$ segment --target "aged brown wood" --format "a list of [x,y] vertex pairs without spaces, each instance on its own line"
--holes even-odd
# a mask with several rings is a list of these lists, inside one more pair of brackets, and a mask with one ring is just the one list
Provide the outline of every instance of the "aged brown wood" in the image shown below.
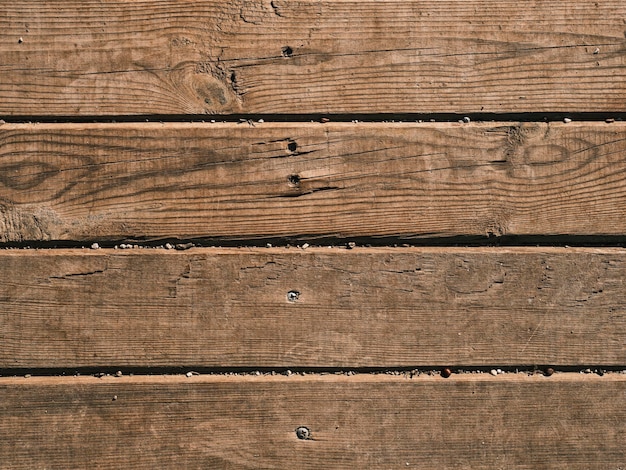
[[626,231],[626,124],[582,123],[386,124],[230,124],[140,124],[7,124],[0,126],[0,241],[81,240],[111,240],[170,237],[186,238],[205,237],[249,238],[294,236],[309,237],[399,236],[404,237],[593,234],[623,235]]
[[[625,466],[624,437],[626,433],[626,376],[620,373],[596,378],[579,374],[557,374],[549,378],[516,374],[495,377],[467,375],[459,378],[421,377],[352,376],[261,377],[257,378],[227,377],[60,378],[0,379],[0,458],[4,467],[14,469],[51,468],[145,469],[257,468],[343,468],[450,468],[617,469]],[[310,430],[309,440],[297,439],[295,430],[302,425]]]
[[11,250],[0,252],[0,368],[200,366],[204,367],[410,367],[414,366],[555,364],[565,366],[590,364],[625,365],[626,309],[626,250],[579,248],[475,248],[261,249],[193,249],[183,252],[156,249],[114,250]]
[[138,114],[234,113],[520,112],[626,111],[625,23],[626,5],[622,0],[503,1],[475,0],[428,1],[424,0],[285,0],[121,1],[67,0],[14,2],[3,0],[0,5],[0,115],[115,115]]

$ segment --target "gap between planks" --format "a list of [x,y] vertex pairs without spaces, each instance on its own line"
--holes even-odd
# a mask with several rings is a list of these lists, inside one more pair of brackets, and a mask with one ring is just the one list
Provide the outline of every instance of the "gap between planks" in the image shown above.
[[557,372],[550,376],[546,376],[540,373],[531,373],[522,371],[494,375],[487,373],[473,373],[453,374],[447,378],[434,374],[424,373],[410,377],[406,375],[359,373],[353,375],[325,373],[260,375],[248,374],[195,374],[188,376],[184,374],[136,375],[124,375],[120,376],[106,375],[100,377],[88,376],[8,376],[0,377],[0,385],[31,385],[35,386],[58,385],[84,385],[95,386],[100,385],[165,384],[200,384],[223,383],[299,383],[307,382],[316,383],[404,383],[408,381],[418,383],[447,383],[451,382],[470,383],[513,383],[526,384],[559,382],[564,383],[618,383],[626,385],[626,373],[618,372],[609,373],[602,375],[574,372]]

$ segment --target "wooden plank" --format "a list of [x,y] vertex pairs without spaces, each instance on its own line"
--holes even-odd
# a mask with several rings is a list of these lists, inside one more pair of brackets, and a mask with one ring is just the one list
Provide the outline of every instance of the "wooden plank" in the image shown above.
[[620,366],[626,364],[626,289],[626,250],[578,248],[473,248],[269,249],[193,249],[181,252],[154,249],[118,250],[9,250],[0,252],[0,368],[145,367],[393,367],[444,366],[593,365]]
[[[626,436],[626,376],[584,377],[579,374],[561,374],[549,378],[514,374],[496,377],[471,375],[457,378],[361,376],[227,378],[221,377],[157,377],[105,379],[85,378],[0,379],[0,457],[4,467],[14,469],[53,468],[89,468],[108,469],[130,467],[139,469],[170,468],[285,468],[432,468],[617,469],[626,466],[624,443]],[[310,430],[309,439],[297,439],[295,429],[304,426]]]
[[626,125],[622,123],[518,124],[513,123],[449,124],[295,124],[170,124],[146,123],[138,124],[6,124],[0,127],[0,241],[77,240],[113,240],[170,237],[179,238],[226,237],[238,239],[272,237],[357,237],[380,236],[401,237],[539,235],[623,235],[626,231]]
[[625,31],[626,5],[622,0],[518,1],[450,0],[443,2],[420,0],[281,0],[123,1],[68,0],[11,2],[3,0],[0,7],[0,115],[85,115],[251,113],[564,112],[589,111],[624,112],[626,99]]

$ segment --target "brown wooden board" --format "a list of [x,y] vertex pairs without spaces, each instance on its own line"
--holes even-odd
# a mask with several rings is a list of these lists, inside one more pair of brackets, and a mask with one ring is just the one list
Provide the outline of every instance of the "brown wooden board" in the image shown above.
[[135,124],[5,124],[0,126],[0,241],[84,240],[220,237],[243,239],[270,237],[412,237],[529,235],[623,235],[626,231],[626,125],[601,123],[489,123],[464,125],[459,123],[283,124],[175,124],[141,123]]
[[15,2],[4,0],[0,4],[0,115],[92,115],[237,113],[334,113],[529,112],[626,111],[626,4],[621,0],[504,1],[472,0],[427,1],[423,0],[293,0],[122,1],[68,0]]
[[378,367],[449,366],[588,365],[623,366],[626,362],[626,289],[626,250],[579,248],[439,248],[261,249],[193,249],[183,252],[160,249],[111,250],[8,250],[0,252],[0,368],[145,367]]
[[[626,374],[613,374],[602,377],[560,373],[549,378],[516,374],[493,377],[483,374],[444,379],[439,377],[335,376],[275,377],[226,377],[60,378],[0,379],[0,457],[3,468],[20,469],[46,468],[149,469],[252,468],[256,469],[331,468],[401,468],[440,469],[444,468],[617,469],[626,466]],[[295,430],[307,426],[310,439],[298,439]]]

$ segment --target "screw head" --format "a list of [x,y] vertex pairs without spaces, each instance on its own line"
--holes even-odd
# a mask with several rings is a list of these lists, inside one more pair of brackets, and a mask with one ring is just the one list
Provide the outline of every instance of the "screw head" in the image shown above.
[[310,435],[311,435],[310,429],[304,426],[299,426],[301,427],[296,428],[295,432],[298,439],[305,440],[306,440],[310,439]]
[[442,377],[447,378],[451,376],[452,374],[452,373],[451,369],[446,367],[447,368],[442,369],[441,373]]
[[295,302],[299,299],[300,293],[299,291],[292,290],[287,293],[287,300],[290,302]]
[[544,372],[545,376],[549,376],[553,375],[554,371],[555,370],[551,367],[547,367]]

